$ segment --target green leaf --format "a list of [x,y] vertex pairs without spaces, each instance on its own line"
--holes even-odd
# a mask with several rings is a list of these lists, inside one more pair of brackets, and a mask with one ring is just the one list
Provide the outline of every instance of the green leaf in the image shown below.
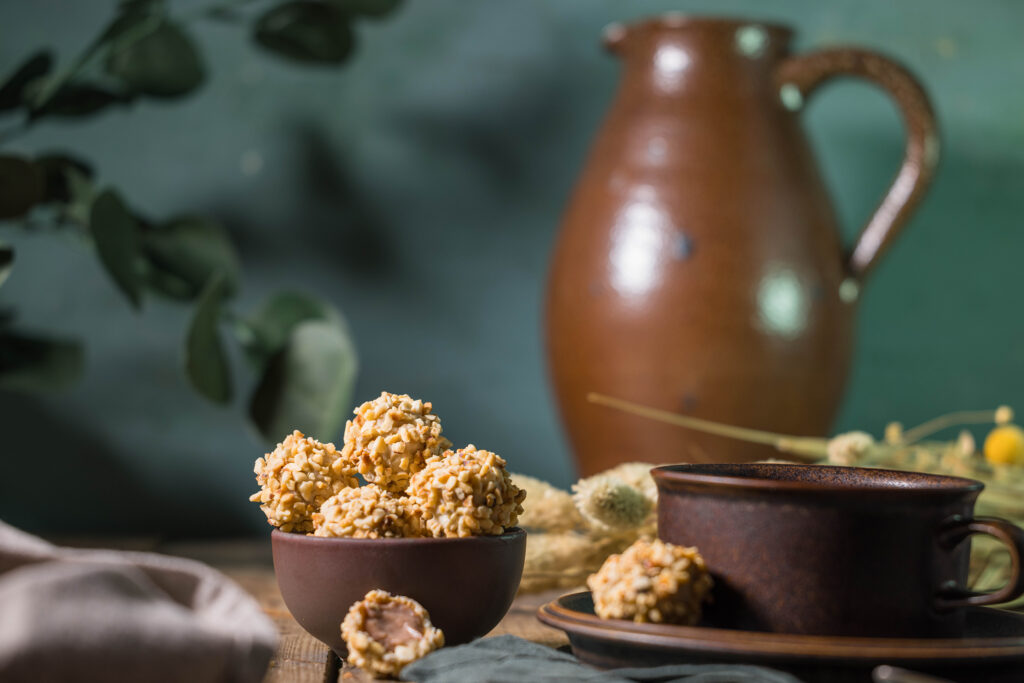
[[119,3],[119,10],[123,13],[137,13],[152,12],[160,10],[164,4],[163,0],[121,0]]
[[51,53],[47,50],[41,50],[28,59],[10,76],[6,80],[0,88],[0,111],[15,109],[25,104],[27,86],[34,81],[46,75],[52,67],[53,61]]
[[89,219],[89,226],[101,261],[110,275],[135,308],[140,308],[141,302],[142,280],[139,267],[141,254],[138,223],[115,191],[108,189],[101,193],[92,204]]
[[191,300],[196,298],[213,275],[219,272],[223,277],[227,294],[236,291],[240,275],[240,264],[234,248],[227,234],[220,224],[210,219],[197,216],[184,216],[172,220],[145,233],[143,237],[143,249],[150,268],[147,275],[147,283],[158,291],[173,298]]
[[251,398],[249,412],[251,419],[263,437],[272,442],[295,429],[323,440],[334,440],[340,432],[351,406],[353,391],[358,369],[358,360],[355,348],[345,328],[333,322],[313,320],[301,323],[294,328],[285,347],[270,360]]
[[42,177],[44,185],[43,200],[64,203],[73,202],[76,189],[74,185],[82,177],[88,179],[93,176],[93,170],[89,164],[70,155],[55,153],[37,157],[33,160]]
[[187,332],[185,348],[185,364],[186,374],[193,387],[201,394],[212,401],[223,404],[230,401],[232,394],[230,367],[223,347],[218,329],[221,313],[221,305],[225,295],[224,278],[218,273],[207,284],[200,297]]
[[333,306],[322,300],[302,293],[285,291],[277,293],[268,298],[258,310],[250,317],[241,321],[239,338],[251,361],[258,367],[263,368],[271,357],[283,349],[293,331],[300,323],[312,320],[326,321],[340,326],[344,324],[340,315]]
[[[66,82],[45,99],[44,103],[33,108],[30,113],[30,119],[34,120],[42,117],[69,118],[88,116],[115,104],[126,104],[132,101],[132,94],[116,91],[104,85],[85,82]],[[34,82],[28,88],[30,98],[37,98],[36,93],[49,89],[48,83],[52,77],[47,76]]]
[[61,390],[73,384],[82,373],[84,353],[78,341],[33,337],[4,331],[0,336],[0,389],[33,392]]
[[205,71],[201,58],[193,41],[178,24],[163,18],[155,28],[140,35],[124,31],[112,41],[105,65],[107,73],[125,82],[131,90],[150,96],[170,98],[183,96],[197,88],[204,81]]
[[32,163],[22,157],[10,156],[0,156],[0,219],[6,219],[19,217],[25,214],[43,198],[43,185],[41,174]]
[[12,268],[15,253],[13,247],[0,240],[0,286],[2,286],[9,276]]
[[63,208],[66,219],[76,224],[89,225],[91,209],[96,196],[96,188],[92,181],[91,177],[86,175],[73,166],[68,166],[64,170],[67,181],[67,186],[69,197]]
[[[155,10],[161,9],[160,3],[140,2],[129,2],[122,5],[115,17],[99,35],[65,68],[53,75],[35,80],[25,94],[31,109],[31,119],[50,114],[71,116],[91,113],[111,103],[110,97],[125,97],[125,95],[106,91],[100,87],[82,84],[80,76],[93,61],[94,57],[116,39],[129,39],[142,36],[158,26],[163,19]],[[54,103],[58,99],[64,99],[64,103]]]
[[352,14],[360,15],[371,18],[380,18],[392,12],[401,4],[402,0],[333,0],[331,2],[343,10]]
[[283,3],[271,8],[257,20],[254,30],[254,38],[259,45],[280,56],[300,62],[327,64],[341,64],[348,58],[354,46],[354,35],[351,28],[349,17],[335,6],[307,0],[298,0]]
[[256,2],[260,2],[260,0],[230,0],[219,4],[215,4],[211,6],[202,13],[205,18],[224,22],[237,24],[249,20],[243,8],[244,5]]

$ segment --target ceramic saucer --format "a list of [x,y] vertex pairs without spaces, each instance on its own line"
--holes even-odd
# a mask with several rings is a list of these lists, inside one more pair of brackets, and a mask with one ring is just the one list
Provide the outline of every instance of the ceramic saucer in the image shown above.
[[539,608],[537,617],[544,623],[567,632],[574,654],[583,662],[602,668],[648,666],[688,662],[733,662],[762,665],[788,671],[807,683],[852,681],[870,682],[870,672],[876,665],[887,664],[940,676],[958,683],[1021,683],[1024,679],[1024,614],[989,608],[970,608],[963,638],[873,638],[814,636],[744,631],[699,626],[689,627],[600,619],[595,615],[589,591],[564,596]]

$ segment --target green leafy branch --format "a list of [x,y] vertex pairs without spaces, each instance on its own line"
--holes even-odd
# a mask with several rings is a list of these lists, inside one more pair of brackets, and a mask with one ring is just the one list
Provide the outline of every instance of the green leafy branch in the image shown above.
[[[342,315],[328,303],[310,295],[285,291],[271,296],[256,310],[242,315],[230,306],[242,278],[239,258],[225,229],[212,218],[188,213],[153,221],[131,207],[116,189],[98,184],[92,165],[66,152],[32,157],[0,153],[0,219],[25,231],[72,231],[91,243],[105,271],[135,310],[141,310],[148,295],[157,295],[194,306],[184,343],[185,373],[194,390],[214,402],[227,403],[233,399],[232,373],[223,339],[225,331],[240,346],[259,378],[249,402],[249,416],[264,437],[273,441],[294,427],[327,438],[338,434],[348,409],[358,366],[357,354]],[[356,43],[355,24],[361,19],[382,17],[395,9],[399,0],[295,0],[268,4],[253,0],[226,0],[182,16],[172,16],[163,0],[123,0],[106,28],[75,58],[59,71],[48,49],[31,55],[0,83],[0,117],[18,117],[18,123],[0,132],[1,143],[48,119],[84,117],[146,98],[176,99],[195,93],[206,79],[206,64],[187,27],[192,20],[207,19],[249,24],[253,42],[275,56],[305,64],[338,65],[348,61]],[[13,311],[0,308],[0,389],[23,391],[55,390],[70,385],[82,373],[84,353],[79,341],[29,334],[15,329]],[[0,288],[15,267],[15,246],[0,239]]]

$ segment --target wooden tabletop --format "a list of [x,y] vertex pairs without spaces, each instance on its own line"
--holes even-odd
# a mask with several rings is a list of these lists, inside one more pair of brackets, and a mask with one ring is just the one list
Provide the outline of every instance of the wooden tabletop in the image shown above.
[[[304,631],[294,620],[284,604],[277,586],[272,564],[269,541],[233,540],[232,541],[184,543],[162,543],[154,547],[142,541],[131,549],[149,550],[196,559],[211,565],[222,571],[255,597],[278,628],[281,639],[277,650],[263,683],[361,683],[377,680],[364,672],[341,662],[328,648]],[[540,624],[535,615],[537,608],[565,591],[559,591],[519,596],[514,602],[508,614],[488,636],[510,634],[553,647],[560,647],[569,643],[564,633]]]

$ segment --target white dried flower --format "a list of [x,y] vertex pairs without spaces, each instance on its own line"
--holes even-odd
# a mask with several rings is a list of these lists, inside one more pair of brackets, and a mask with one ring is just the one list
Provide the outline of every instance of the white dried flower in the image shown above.
[[837,435],[829,440],[827,446],[827,457],[829,464],[845,466],[851,466],[856,465],[875,443],[873,438],[870,434],[860,431],[853,431]]
[[884,439],[887,444],[894,445],[898,445],[902,443],[903,439],[903,425],[899,422],[891,422],[886,425],[884,435]]
[[957,438],[956,446],[961,456],[972,456],[976,451],[976,442],[971,432],[962,429]]

